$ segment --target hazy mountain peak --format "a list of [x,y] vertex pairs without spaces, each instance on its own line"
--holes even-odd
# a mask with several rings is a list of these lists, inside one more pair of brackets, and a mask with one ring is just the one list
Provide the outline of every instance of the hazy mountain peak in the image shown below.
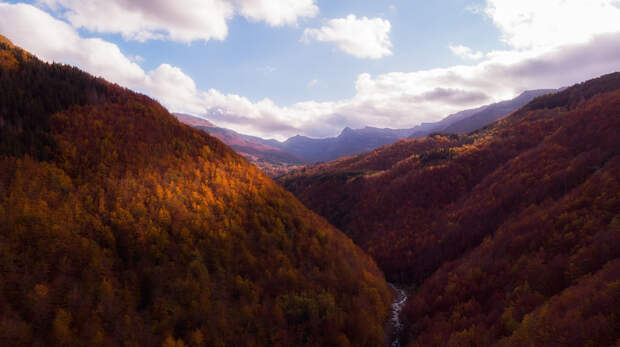
[[178,113],[173,113],[174,116],[180,121],[188,125],[196,127],[200,126],[209,127],[216,127],[216,125],[209,121],[203,118],[198,117],[186,114]]
[[355,130],[350,127],[346,126],[341,132],[339,136],[341,136],[355,133]]

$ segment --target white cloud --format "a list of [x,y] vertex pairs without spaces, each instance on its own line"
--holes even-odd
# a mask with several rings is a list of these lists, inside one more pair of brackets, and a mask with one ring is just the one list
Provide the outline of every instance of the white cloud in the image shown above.
[[245,17],[251,20],[258,21],[264,21],[273,26],[281,26],[287,24],[296,24],[299,17],[313,17],[318,14],[319,8],[315,4],[315,0],[237,0],[240,6],[240,13]]
[[92,74],[103,76],[109,80],[121,82],[126,85],[134,86],[136,81],[142,79],[144,74],[142,69],[123,55],[116,45],[97,38],[87,39],[82,39],[69,24],[55,19],[50,15],[30,5],[0,3],[0,32],[8,37],[21,47],[36,54],[44,60],[61,62],[79,66],[87,69]]
[[105,33],[119,33],[128,39],[142,41],[152,39],[165,39],[183,42],[190,42],[196,40],[225,39],[228,32],[227,21],[234,16],[234,7],[230,2],[223,0],[180,0],[176,1],[156,0],[43,0],[39,2],[61,13],[75,28],[84,28],[90,31]]
[[598,34],[614,32],[618,31],[620,23],[620,1],[616,0],[547,0],[543,1],[535,0],[487,0],[487,5],[484,11],[493,21],[503,33],[503,40],[516,49],[536,49],[554,47],[572,43],[581,43],[586,42]]
[[464,59],[473,60],[479,60],[483,58],[484,54],[481,52],[475,52],[469,47],[461,45],[450,45],[449,48],[452,52],[454,54]]
[[308,82],[307,86],[310,88],[312,88],[318,85],[319,82],[318,79],[314,79],[309,82]]
[[[216,90],[200,90],[191,78],[180,69],[166,64],[147,72],[121,52],[115,44],[99,39],[87,39],[80,37],[75,28],[30,5],[19,4],[13,5],[0,2],[0,32],[17,44],[46,60],[70,63],[117,83],[147,93],[172,110],[202,115],[219,125],[251,134],[282,139],[299,133],[316,137],[337,135],[344,126],[410,127],[423,122],[435,121],[448,114],[479,105],[512,97],[526,89],[562,87],[620,69],[620,15],[618,9],[607,8],[617,21],[602,19],[609,22],[596,30],[585,29],[588,38],[572,37],[570,31],[555,31],[556,40],[532,38],[529,29],[525,28],[520,32],[512,30],[503,15],[491,18],[514,44],[511,49],[490,52],[476,64],[410,72],[395,72],[378,75],[360,74],[355,82],[356,93],[352,98],[327,102],[306,101],[283,107],[268,99],[254,101],[239,95],[222,93]],[[492,16],[517,6],[511,1],[488,0],[488,5],[495,8],[485,12]],[[573,11],[571,4],[555,2],[557,7],[551,10],[544,6],[541,11],[555,12],[557,17],[564,17],[563,11]],[[532,16],[531,27],[541,28],[548,24],[536,22],[550,18],[537,14]],[[591,13],[584,7],[582,17],[588,19],[599,12],[599,7],[593,5]],[[552,33],[540,32],[540,36],[547,37]],[[560,42],[546,45],[542,42]]]
[[187,43],[198,40],[207,41],[212,39],[224,40],[228,33],[228,21],[238,14],[254,21],[263,21],[273,26],[297,23],[298,18],[314,16],[319,12],[314,0],[138,0],[39,0],[38,3],[64,17],[76,28],[84,28],[92,32],[107,33],[120,33],[127,39],[142,41],[154,39],[162,39]]
[[305,29],[303,34],[302,41],[309,42],[313,40],[324,42],[334,42],[340,50],[359,58],[379,59],[386,56],[392,55],[391,49],[392,45],[389,36],[391,25],[389,21],[378,18],[372,18],[362,17],[358,19],[355,15],[349,15],[345,18],[341,18],[329,20],[328,24],[318,29]]

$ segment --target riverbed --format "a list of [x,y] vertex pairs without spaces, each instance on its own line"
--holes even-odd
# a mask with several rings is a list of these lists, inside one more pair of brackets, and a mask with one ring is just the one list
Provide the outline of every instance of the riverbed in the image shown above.
[[402,289],[390,283],[390,287],[397,293],[391,307],[390,323],[391,327],[391,340],[390,347],[401,347],[401,342],[403,330],[403,325],[400,319],[400,314],[408,298],[408,297],[404,289]]

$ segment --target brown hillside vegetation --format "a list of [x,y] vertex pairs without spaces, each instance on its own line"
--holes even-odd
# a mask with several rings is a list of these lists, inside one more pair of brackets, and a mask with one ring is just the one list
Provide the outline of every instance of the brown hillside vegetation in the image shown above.
[[[414,346],[485,346],[497,343],[512,345],[608,345],[616,343],[620,337],[620,273],[616,264],[620,253],[620,87],[620,72],[577,85],[562,92],[538,98],[522,109],[486,128],[468,135],[437,135],[421,140],[408,140],[365,154],[307,168],[283,177],[281,181],[307,205],[343,230],[372,255],[391,280],[419,286],[404,311],[408,341]],[[567,303],[579,297],[580,302]]]
[[41,62],[0,41],[0,52],[18,63],[0,65],[0,311],[0,344],[18,346],[225,346],[290,345],[376,346],[384,344],[383,325],[390,299],[389,289],[375,263],[347,238],[215,138],[178,122],[164,108],[149,98],[89,76],[75,68]]

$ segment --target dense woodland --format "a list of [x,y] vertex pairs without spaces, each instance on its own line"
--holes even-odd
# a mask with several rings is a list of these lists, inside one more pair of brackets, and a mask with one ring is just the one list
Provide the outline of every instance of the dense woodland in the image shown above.
[[369,153],[305,168],[281,177],[280,181],[303,202],[349,235],[374,258],[390,280],[409,286],[411,295],[403,315],[407,342],[413,346],[487,346],[491,345],[584,346],[620,345],[620,74],[616,72],[534,100],[523,108],[491,125],[467,135],[434,134],[421,140],[405,140]]
[[151,99],[93,77],[68,66],[44,63],[0,38],[0,345],[19,346],[290,346],[377,346],[385,344],[383,328],[391,296],[380,269],[352,241],[309,210],[249,163],[213,137],[182,124]]

